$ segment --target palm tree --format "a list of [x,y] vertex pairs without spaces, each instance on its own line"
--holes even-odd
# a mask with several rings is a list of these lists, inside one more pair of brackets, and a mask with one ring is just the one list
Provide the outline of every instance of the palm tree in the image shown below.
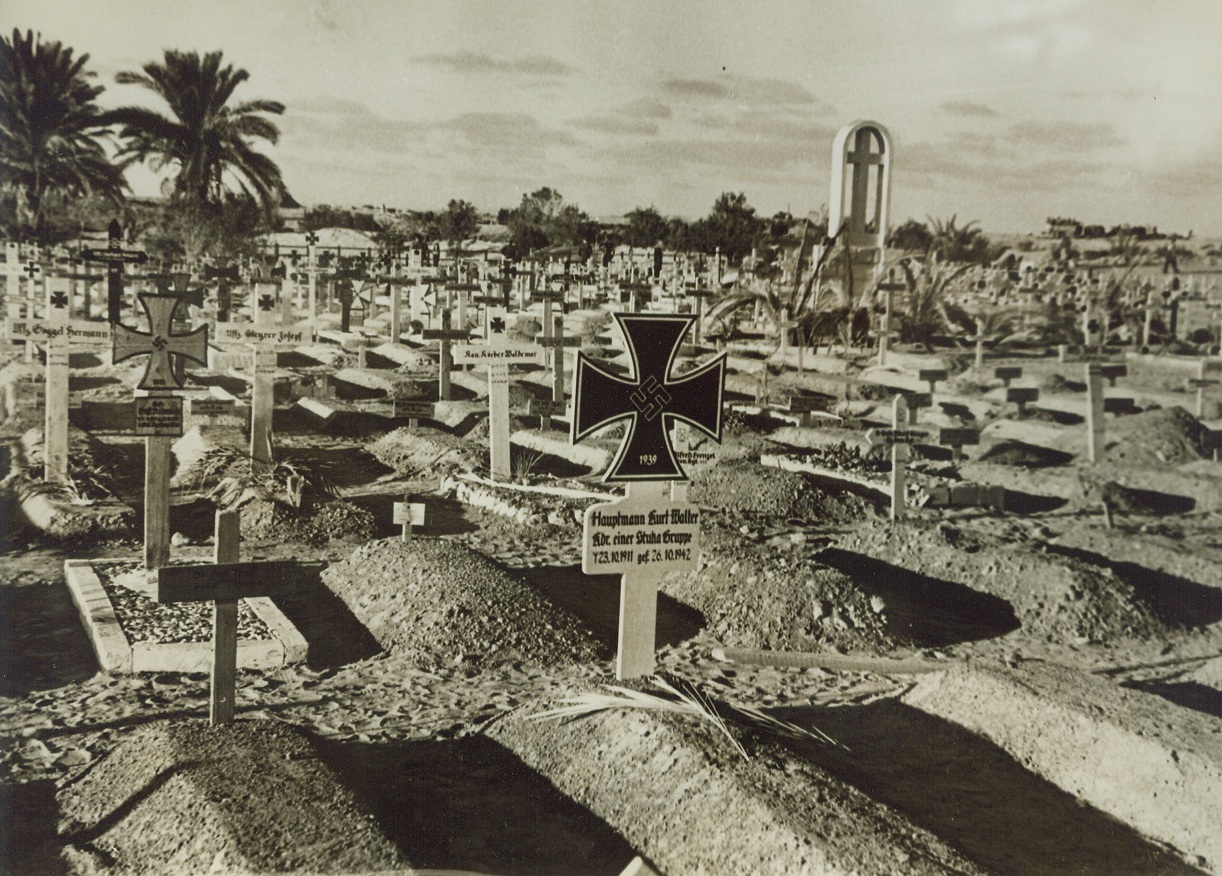
[[255,196],[269,213],[278,205],[284,188],[278,164],[252,146],[252,141],[263,140],[275,145],[280,129],[265,116],[283,114],[285,106],[277,101],[257,100],[228,104],[236,88],[250,77],[248,71],[223,64],[221,51],[204,54],[165,49],[163,61],[143,64],[143,72],[125,71],[116,75],[116,83],[140,85],[158,94],[169,105],[170,117],[144,107],[126,106],[106,114],[107,121],[121,126],[119,135],[126,140],[118,156],[127,164],[148,160],[155,172],[167,167],[177,168],[172,187],[174,198],[218,205],[229,180],[235,180],[243,193]]
[[94,101],[104,88],[89,82],[93,75],[85,70],[88,54],[73,58],[73,50],[57,42],[45,42],[28,29],[24,37],[16,28],[11,39],[0,38],[0,187],[15,200],[18,235],[44,241],[48,206],[57,199],[99,195],[116,202],[121,201],[126,184],[121,171],[109,161],[102,143],[106,123]]

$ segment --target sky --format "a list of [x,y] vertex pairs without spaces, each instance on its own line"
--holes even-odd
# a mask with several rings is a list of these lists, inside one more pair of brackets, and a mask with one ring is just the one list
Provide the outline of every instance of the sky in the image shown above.
[[[304,204],[373,205],[439,210],[456,197],[492,213],[547,185],[596,218],[643,207],[690,219],[706,215],[721,192],[743,192],[759,213],[804,215],[827,204],[836,130],[863,119],[885,125],[893,142],[891,223],[955,216],[996,232],[1036,232],[1049,216],[1070,216],[1088,224],[1145,224],[1181,233],[1222,236],[1222,0],[675,0],[639,2],[568,0],[449,2],[443,0],[2,0],[0,30],[31,29],[90,55],[89,67],[106,87],[100,105],[158,104],[140,87],[115,85],[114,74],[160,58],[164,49],[223,51],[226,60],[251,74],[234,99],[275,99],[286,104],[279,143],[264,150],[279,163],[291,194]],[[155,194],[158,182],[150,171],[130,173],[137,194]]]

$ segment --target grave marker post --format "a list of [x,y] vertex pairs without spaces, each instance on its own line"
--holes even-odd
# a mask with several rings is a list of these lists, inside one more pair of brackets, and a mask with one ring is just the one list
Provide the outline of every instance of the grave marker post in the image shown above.
[[948,446],[952,448],[952,460],[956,462],[963,460],[963,447],[970,445],[974,446],[980,444],[980,433],[978,429],[968,428],[941,428],[939,432],[938,442],[940,446]]
[[456,350],[456,361],[467,363],[484,362],[487,368],[488,380],[490,470],[492,480],[508,481],[511,475],[510,442],[509,389],[509,363],[522,363],[541,364],[542,350],[535,346],[510,345],[507,338],[506,311],[500,307],[488,307],[485,311],[485,345],[461,345]]
[[1220,380],[1208,378],[1210,362],[1203,358],[1198,365],[1197,375],[1187,379],[1186,385],[1189,390],[1195,389],[1196,394],[1195,409],[1195,415],[1198,420],[1205,419],[1205,391],[1207,387],[1217,385]]
[[[67,483],[69,479],[68,468],[69,435],[68,418],[69,383],[69,352],[66,335],[69,319],[69,301],[65,289],[49,281],[45,284],[47,324],[56,331],[56,338],[45,346],[44,454],[44,480],[56,483]],[[26,343],[29,350],[34,345]]]
[[896,333],[893,326],[894,292],[904,292],[907,288],[905,284],[894,281],[894,269],[889,269],[886,282],[879,283],[878,290],[884,293],[884,311],[879,333],[878,365],[885,365],[890,346],[891,339]]
[[425,329],[422,334],[423,340],[436,340],[440,341],[439,360],[439,388],[438,397],[442,400],[449,400],[451,395],[451,373],[454,363],[451,347],[451,341],[467,341],[470,337],[470,333],[465,326],[458,329],[452,329],[450,311],[447,307],[442,313],[441,318],[442,324],[440,329]]
[[112,219],[108,227],[108,245],[105,250],[85,249],[81,252],[85,260],[103,262],[107,264],[108,285],[108,321],[112,324],[118,324],[122,318],[123,265],[130,263],[144,264],[147,260],[147,253],[137,250],[126,250],[122,248],[122,232],[117,219]]
[[[553,376],[552,399],[553,403],[563,409],[565,398],[564,382],[565,374],[564,351],[566,347],[581,347],[581,336],[563,336],[563,317],[555,316],[553,324],[553,329],[550,335],[542,335],[537,339],[541,347],[553,349]],[[548,429],[553,425],[549,422]]]
[[[112,332],[112,361],[116,363],[135,356],[148,356],[146,367],[137,389],[148,391],[149,398],[137,398],[137,433],[145,435],[145,474],[144,553],[146,569],[156,570],[168,563],[170,543],[169,508],[169,487],[171,464],[171,450],[174,440],[182,435],[182,414],[181,399],[171,397],[173,390],[180,389],[172,362],[173,357],[185,357],[203,366],[207,365],[208,326],[202,326],[186,334],[174,334],[172,330],[174,314],[183,299],[176,295],[140,293],[137,298],[146,314],[150,331],[144,333],[116,322]],[[142,425],[142,408],[146,422]]]
[[211,665],[210,722],[213,726],[230,722],[234,718],[236,689],[238,600],[244,598],[287,595],[294,589],[291,573],[296,564],[292,561],[240,562],[240,510],[233,509],[216,511],[214,565],[162,566],[155,570],[155,598],[158,603],[212,601],[213,605],[213,656]]
[[405,495],[403,501],[393,503],[393,523],[401,524],[401,541],[410,544],[413,526],[425,526],[426,507],[424,503],[413,503],[409,502],[409,496]]
[[908,400],[902,395],[897,395],[893,401],[892,429],[872,429],[867,432],[867,441],[873,446],[891,446],[891,502],[890,519],[894,522],[904,517],[906,506],[906,469],[905,464],[910,454],[910,445],[925,438],[924,432],[902,428],[908,420]]
[[623,378],[603,370],[591,358],[579,352],[575,377],[571,440],[575,444],[614,423],[625,422],[627,433],[603,481],[628,483],[624,499],[593,506],[585,512],[582,571],[587,574],[621,574],[616,675],[621,679],[650,674],[654,671],[658,581],[664,572],[694,570],[699,557],[700,507],[673,501],[667,482],[687,480],[670,443],[670,426],[681,421],[720,442],[725,353],[677,379],[670,377],[679,346],[695,319],[689,316],[617,314],[632,362],[632,378]]
[[975,368],[982,368],[984,363],[984,345],[985,335],[984,330],[985,324],[982,318],[975,318],[976,334],[967,339],[975,342]]
[[1105,433],[1103,375],[1100,363],[1093,362],[1086,364],[1086,379],[1088,398],[1087,420],[1088,438],[1088,460],[1093,463],[1101,461],[1105,447]]
[[[276,369],[277,355],[275,346],[257,342],[253,354],[253,377],[251,393],[250,455],[255,463],[270,466],[272,462],[271,430],[274,407],[274,377]],[[267,284],[256,283],[252,290],[252,298],[256,305],[252,309],[252,320],[256,327],[270,326],[274,302],[273,287]]]
[[1007,402],[1016,404],[1019,418],[1026,416],[1026,405],[1037,401],[1039,397],[1039,389],[1034,387],[1009,387],[1006,392],[1006,398]]

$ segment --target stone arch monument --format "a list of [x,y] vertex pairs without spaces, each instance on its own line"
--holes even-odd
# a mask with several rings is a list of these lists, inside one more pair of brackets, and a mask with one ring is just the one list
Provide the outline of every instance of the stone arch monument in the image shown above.
[[841,235],[849,250],[852,263],[853,296],[859,298],[873,280],[882,261],[889,224],[892,150],[892,142],[886,127],[872,121],[857,121],[839,131],[833,143],[831,185],[829,204],[829,236]]

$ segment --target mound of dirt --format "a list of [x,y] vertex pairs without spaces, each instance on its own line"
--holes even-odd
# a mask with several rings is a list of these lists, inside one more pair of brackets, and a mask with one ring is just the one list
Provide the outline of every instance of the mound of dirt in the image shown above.
[[707,467],[697,473],[691,483],[689,497],[691,501],[735,513],[766,515],[772,518],[794,520],[813,520],[830,524],[862,520],[868,514],[868,503],[860,497],[844,493],[827,491],[813,484],[802,474],[746,461],[738,461],[729,464]]
[[80,861],[82,872],[186,873],[302,871],[330,873],[396,870],[406,864],[395,845],[378,830],[371,815],[318,758],[304,734],[280,721],[240,721],[212,728],[202,721],[180,721],[130,729],[118,747],[60,795],[64,843]]
[[322,575],[324,582],[339,597],[385,649],[422,667],[461,664],[469,666],[515,658],[541,665],[590,661],[599,657],[596,641],[578,619],[540,596],[517,577],[476,551],[449,540],[416,538],[408,544],[393,538],[368,542],[357,548],[348,560],[330,566]]
[[952,377],[946,384],[947,392],[953,395],[968,397],[978,397],[983,395],[991,388],[985,377],[978,373],[970,373]]
[[1180,406],[1151,410],[1110,420],[1107,425],[1107,440],[1109,445],[1105,457],[1110,461],[1142,466],[1176,465],[1208,458],[1212,451],[1207,428]]
[[413,477],[419,475],[474,471],[486,464],[487,449],[445,432],[430,430],[400,428],[386,434],[366,447],[369,453],[400,476]]
[[1074,460],[1072,454],[1015,440],[999,441],[979,456],[977,462],[987,462],[996,464],[1029,468],[1040,468],[1066,465]]
[[676,599],[701,610],[717,640],[734,647],[798,650],[886,648],[897,644],[885,635],[881,606],[873,607],[868,597],[843,573],[803,559],[784,549],[755,543],[725,530],[710,527],[703,535],[702,566],[697,572],[667,575],[661,588]]
[[1066,392],[1068,389],[1068,382],[1062,374],[1055,372],[1050,372],[1039,381],[1038,386],[1042,393],[1051,393]]
[[376,531],[375,519],[370,512],[344,500],[330,501],[312,507],[300,513],[283,504],[262,499],[255,499],[242,506],[241,527],[242,538],[261,540],[269,539],[299,541],[314,545],[321,545],[333,540],[351,538],[362,540],[372,538]]

